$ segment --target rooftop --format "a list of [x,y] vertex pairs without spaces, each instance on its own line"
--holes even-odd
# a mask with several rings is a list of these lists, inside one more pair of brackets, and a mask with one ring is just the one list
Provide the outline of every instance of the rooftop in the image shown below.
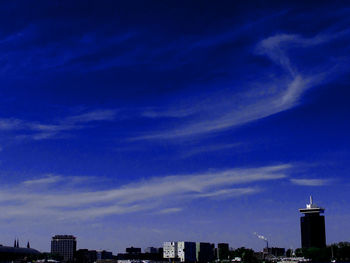
[[6,246],[0,246],[0,254],[5,253],[18,254],[29,255],[40,254],[40,252],[34,249],[28,248],[18,248]]
[[53,239],[74,239],[75,241],[76,237],[72,235],[56,235],[51,238]]
[[313,203],[313,200],[311,195],[310,198],[310,203],[308,204],[306,204],[306,208],[303,208],[299,209],[300,212],[306,214],[319,213],[323,213],[325,209],[321,207],[320,207]]

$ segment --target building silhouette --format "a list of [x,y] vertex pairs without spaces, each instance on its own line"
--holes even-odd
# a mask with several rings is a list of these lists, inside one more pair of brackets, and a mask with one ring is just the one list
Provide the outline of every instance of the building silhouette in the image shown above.
[[141,252],[141,248],[133,247],[128,247],[130,248],[126,248],[126,253],[131,254],[140,254]]
[[158,248],[154,247],[148,247],[144,249],[145,253],[152,254],[157,254],[158,252]]
[[78,250],[77,250],[75,255],[75,259],[77,263],[92,263],[97,261],[97,252],[96,250],[80,249]]
[[217,259],[221,260],[225,260],[229,259],[229,244],[227,243],[218,243],[217,248]]
[[203,242],[197,242],[196,245],[196,261],[202,263],[207,262],[211,262],[213,259],[214,261],[214,248],[215,248],[214,244]]
[[74,257],[76,252],[76,239],[74,236],[70,235],[57,235],[53,237],[52,236],[51,245],[51,253],[59,255],[63,257],[63,261],[68,262],[74,261]]
[[301,234],[301,242],[302,248],[307,248],[314,247],[321,248],[326,247],[325,223],[325,218],[322,214],[325,209],[320,207],[313,203],[312,197],[310,195],[310,203],[305,206],[307,207],[298,210],[305,215],[300,218]]
[[17,261],[19,262],[23,260],[27,257],[32,257],[34,258],[40,255],[40,252],[34,249],[28,248],[24,248],[15,246],[13,247],[0,245],[0,262],[12,262]]

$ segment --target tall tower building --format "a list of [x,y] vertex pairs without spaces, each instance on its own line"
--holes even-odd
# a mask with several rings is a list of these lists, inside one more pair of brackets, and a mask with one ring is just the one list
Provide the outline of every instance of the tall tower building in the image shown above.
[[202,263],[207,262],[211,262],[214,258],[214,244],[201,242],[197,242],[196,245],[196,261]]
[[325,209],[320,207],[313,203],[312,196],[310,196],[310,203],[305,206],[307,207],[298,210],[305,215],[300,218],[301,234],[301,242],[302,248],[318,247],[319,248],[326,247],[325,224],[325,219],[323,215],[321,215]]
[[63,257],[63,261],[68,262],[73,262],[76,251],[76,239],[74,236],[70,235],[57,235],[52,237],[51,244],[51,253],[60,255]]
[[229,244],[227,243],[218,243],[217,250],[217,259],[222,260],[228,260],[229,258]]

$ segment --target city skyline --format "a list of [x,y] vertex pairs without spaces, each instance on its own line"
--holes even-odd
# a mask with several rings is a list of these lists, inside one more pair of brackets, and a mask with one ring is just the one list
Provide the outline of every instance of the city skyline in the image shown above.
[[350,128],[349,79],[350,6],[345,4],[329,4],[312,1],[307,3],[251,1],[136,1],[132,2],[38,1],[35,5],[25,1],[13,1],[0,4],[0,80],[0,199],[1,207],[0,220],[1,244],[12,244],[15,237],[41,251],[49,251],[50,238],[58,233],[77,236],[77,247],[121,252],[126,247],[156,247],[168,240],[198,241],[229,244],[233,247],[243,246],[260,251],[266,244],[253,233],[268,237],[270,247],[300,248],[299,208],[304,206],[311,194],[319,206],[326,208],[325,217],[327,244],[347,240],[350,235],[349,186]]

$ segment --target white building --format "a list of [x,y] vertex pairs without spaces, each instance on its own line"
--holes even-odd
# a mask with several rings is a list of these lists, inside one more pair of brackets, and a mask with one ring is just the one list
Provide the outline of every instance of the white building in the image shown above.
[[181,241],[179,242],[164,242],[163,245],[163,257],[169,259],[179,259],[181,263],[182,262],[186,262],[190,263],[196,261],[196,243],[194,242],[189,242]]
[[163,258],[173,259],[178,258],[178,253],[177,244],[178,246],[177,242],[164,242],[163,245]]

